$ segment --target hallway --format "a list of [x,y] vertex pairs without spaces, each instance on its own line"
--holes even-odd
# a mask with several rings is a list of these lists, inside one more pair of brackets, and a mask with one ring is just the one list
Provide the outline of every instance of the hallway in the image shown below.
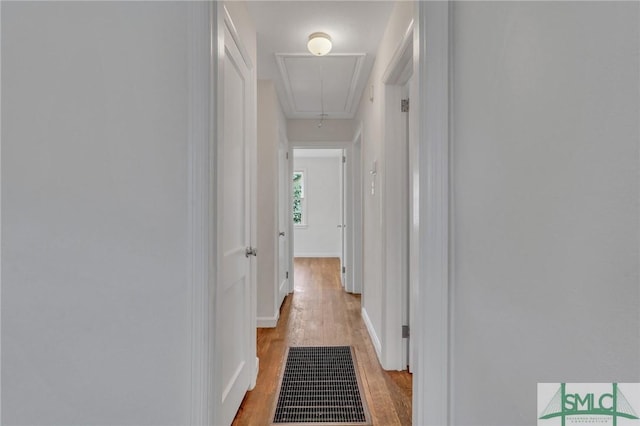
[[381,368],[360,313],[360,296],[344,292],[340,285],[339,258],[295,258],[295,291],[285,299],[281,309],[281,316],[276,329],[258,329],[257,340],[260,368],[255,389],[247,394],[232,425],[269,425],[282,361],[287,346],[319,345],[351,345],[355,348],[358,365],[373,423],[377,425],[411,425],[411,400],[412,378],[407,372],[387,372]]

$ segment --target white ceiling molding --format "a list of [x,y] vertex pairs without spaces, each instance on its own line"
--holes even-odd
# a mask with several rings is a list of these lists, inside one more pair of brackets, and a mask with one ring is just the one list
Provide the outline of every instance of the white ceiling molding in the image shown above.
[[[350,70],[340,77],[339,87],[345,87],[338,95],[336,100],[327,95],[327,106],[340,99],[344,104],[335,111],[327,107],[325,113],[333,114],[326,118],[353,119],[373,66],[388,21],[398,0],[360,1],[343,1],[305,0],[303,1],[250,1],[246,2],[257,32],[257,64],[255,68],[258,79],[274,81],[278,97],[287,118],[292,119],[296,118],[318,120],[322,112],[319,94],[320,90],[308,92],[304,86],[298,91],[292,81],[285,82],[280,64],[277,63],[277,54],[305,54],[312,56],[307,50],[307,43],[309,35],[315,32],[323,32],[331,36],[333,46],[329,55],[315,58],[320,59],[343,54],[366,54],[359,64],[360,70]],[[325,85],[326,95],[333,85]],[[297,101],[300,105],[297,109],[292,101]],[[319,82],[313,84],[315,89],[319,89]],[[312,107],[312,111],[306,111],[303,109]]]
[[367,55],[363,53],[344,54],[332,54],[321,57],[317,57],[309,54],[288,54],[276,53],[275,57],[280,74],[284,96],[283,108],[287,118],[301,118],[320,119],[321,110],[320,99],[320,93],[322,88],[325,119],[349,119],[354,118],[364,85],[363,66]]

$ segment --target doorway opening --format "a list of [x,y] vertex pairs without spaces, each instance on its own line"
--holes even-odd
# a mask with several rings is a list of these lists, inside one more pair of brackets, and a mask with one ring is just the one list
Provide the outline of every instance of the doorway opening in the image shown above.
[[[413,336],[416,347],[415,366],[419,373],[416,377],[415,393],[417,403],[412,405],[414,418],[421,423],[448,424],[450,395],[449,388],[450,374],[449,367],[449,322],[450,298],[448,270],[450,266],[449,257],[449,191],[448,182],[449,142],[448,138],[449,84],[449,71],[448,67],[449,49],[448,27],[449,5],[445,3],[394,2],[393,14],[386,12],[381,14],[388,20],[390,15],[401,20],[387,27],[393,30],[395,40],[399,39],[397,31],[402,31],[402,22],[416,19],[416,32],[407,30],[406,38],[412,38],[419,42],[413,48],[418,89],[414,98],[420,111],[416,133],[421,142],[415,161],[420,167],[420,174],[410,171],[420,184],[419,191],[412,187],[411,197],[418,202],[419,227],[411,226],[411,234],[417,238],[420,260],[417,270],[420,282],[420,291],[411,290],[411,300],[417,300],[421,309],[412,311],[421,327]],[[212,362],[210,355],[218,356],[225,348],[218,337],[228,333],[225,324],[228,320],[222,313],[222,301],[211,284],[217,285],[219,277],[215,276],[210,279],[194,282],[194,295],[202,293],[211,296],[200,307],[199,298],[194,297],[194,333],[196,337],[192,359],[193,377],[206,376],[206,381],[195,380],[193,411],[196,417],[208,418],[219,411],[220,397],[230,393],[221,385],[223,368],[218,361]],[[371,173],[371,194],[388,196],[391,192],[385,175],[388,171],[386,141],[389,136],[386,124],[380,125],[385,116],[385,105],[365,106],[367,102],[385,102],[385,92],[389,85],[381,75],[381,70],[377,67],[371,81],[375,83],[362,92],[362,97],[350,89],[347,93],[343,118],[352,120],[358,105],[353,103],[353,99],[362,99],[362,114],[368,117],[368,125],[359,113],[361,133],[367,135],[361,154],[362,175],[368,176],[367,171]],[[251,21],[247,15],[264,16],[267,27],[272,27],[277,17],[280,31],[284,26],[282,13],[276,13],[271,6],[259,13],[250,13],[245,6],[234,6],[231,14],[240,17],[237,22],[241,31],[237,34],[233,25],[224,28],[224,20],[230,15],[226,9],[216,4],[210,8],[211,28],[215,37],[210,61],[195,64],[204,71],[198,82],[208,89],[210,84],[213,90],[206,92],[217,94],[233,73],[215,73],[214,67],[219,70],[229,52],[222,49],[222,43],[215,43],[231,38],[237,41],[256,33],[262,34],[259,27],[252,28],[246,21]],[[375,308],[391,302],[399,312],[399,304],[392,302],[403,299],[399,291],[395,291],[388,285],[390,268],[385,265],[387,258],[380,255],[380,247],[386,247],[384,239],[380,245],[380,233],[393,234],[392,229],[382,225],[390,220],[384,211],[382,215],[383,202],[380,198],[369,199],[369,205],[362,207],[362,216],[366,218],[372,208],[376,210],[372,222],[370,215],[366,226],[368,239],[362,246],[368,246],[373,239],[377,247],[368,260],[368,275],[353,281],[362,283],[372,278],[382,285],[373,301]],[[311,129],[307,139],[300,139],[292,135],[294,130],[303,128],[312,117],[302,116],[282,105],[280,110],[277,104],[288,103],[291,107],[292,93],[280,91],[272,110],[274,116],[283,117],[289,140],[315,142],[340,139],[324,139],[321,133]],[[209,239],[204,248],[212,250],[216,266],[221,261],[215,244],[224,233],[227,223],[220,220],[220,213],[227,203],[215,203],[214,221],[205,223],[202,227]],[[197,177],[196,183],[203,182],[205,190],[214,185],[213,195],[217,196],[227,190],[222,179],[210,179],[209,161],[195,164],[192,174]],[[387,346],[389,336],[398,334],[397,328],[386,320],[393,316],[393,321],[403,316],[378,311],[372,321]],[[221,148],[225,138],[221,132],[211,134],[211,129],[219,130],[220,126],[208,126],[207,131],[214,141],[214,150],[205,152],[207,160],[214,158],[223,164],[229,153]],[[307,59],[295,54],[277,56],[277,66],[287,65],[284,71],[309,69]],[[258,83],[269,79],[260,75],[261,66],[255,54],[255,43],[248,42],[248,49],[241,49],[241,55],[247,54],[254,59],[248,62],[253,75],[250,81],[254,83],[257,70]],[[322,112],[319,128],[325,129],[341,117],[327,109],[328,113]],[[353,62],[353,69],[363,70],[362,55],[348,54],[335,64],[345,63],[342,59]],[[390,43],[375,44],[385,53],[381,57],[397,60]],[[211,267],[208,262],[196,263],[193,269],[208,279]],[[361,179],[363,200],[369,191],[369,179]],[[286,14],[296,8],[312,2],[291,2],[287,7]],[[229,108],[216,108],[215,120],[220,121]],[[254,109],[250,107],[242,122],[251,123]],[[258,50],[258,55],[269,56],[269,47],[264,44]],[[365,286],[361,302],[367,303],[372,295]],[[204,195],[196,197],[198,202],[208,200],[209,191],[199,191]],[[244,298],[255,304],[256,293],[245,293]],[[211,203],[201,203],[203,207],[198,206],[197,212],[206,212]],[[244,256],[248,259],[256,252],[248,246]],[[371,19],[370,13],[375,1],[367,5],[368,23]],[[382,360],[389,356],[376,350],[377,357]],[[260,371],[263,371],[265,356],[261,354]],[[253,323],[256,314],[252,308],[249,323]],[[256,129],[250,128],[247,133],[250,140]],[[393,351],[401,351],[402,343],[394,346]],[[395,12],[406,7],[410,9],[400,14]],[[247,93],[251,94],[254,89],[249,83]],[[193,13],[193,19],[207,15]],[[264,244],[265,250],[269,250],[274,244]],[[244,364],[253,367],[253,360],[249,360]],[[349,129],[352,133],[355,126],[348,123]],[[332,130],[341,131],[338,123]],[[218,79],[210,80],[211,75],[217,75]],[[306,77],[309,73],[302,72],[299,76]],[[325,86],[319,84],[321,95]],[[376,142],[372,145],[368,138],[373,138]],[[257,169],[252,161],[251,171]],[[263,174],[258,174],[257,179],[263,179]],[[270,232],[271,238],[279,232]],[[226,6],[238,4],[230,1]],[[194,37],[199,41],[207,37]],[[426,61],[426,51],[431,53]],[[288,339],[279,334],[282,341]],[[209,391],[213,397],[213,403],[209,397]],[[238,97],[229,97],[230,102]],[[313,115],[313,106],[308,114]],[[209,323],[214,330],[209,332]],[[403,356],[395,354],[397,360]],[[296,87],[307,88],[304,84]],[[257,194],[251,190],[253,198]],[[297,107],[305,106],[299,103]]]
[[294,258],[338,258],[337,266],[342,286],[345,287],[346,259],[345,247],[346,235],[345,201],[346,197],[345,167],[346,159],[344,150],[335,148],[313,148],[307,149],[293,148],[292,197],[292,217],[294,229],[293,238]]

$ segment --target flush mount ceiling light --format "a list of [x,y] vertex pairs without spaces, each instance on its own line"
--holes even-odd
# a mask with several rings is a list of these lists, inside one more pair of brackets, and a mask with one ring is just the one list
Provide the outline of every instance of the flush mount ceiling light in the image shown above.
[[309,51],[314,55],[319,56],[323,56],[329,53],[332,47],[331,37],[327,34],[322,32],[316,32],[309,35],[309,40],[307,46]]

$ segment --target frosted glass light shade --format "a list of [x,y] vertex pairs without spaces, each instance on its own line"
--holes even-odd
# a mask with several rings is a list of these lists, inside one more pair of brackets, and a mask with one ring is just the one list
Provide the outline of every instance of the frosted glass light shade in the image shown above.
[[331,37],[328,34],[320,32],[316,32],[309,36],[309,40],[307,46],[309,51],[314,55],[319,56],[323,56],[329,53],[332,47]]

